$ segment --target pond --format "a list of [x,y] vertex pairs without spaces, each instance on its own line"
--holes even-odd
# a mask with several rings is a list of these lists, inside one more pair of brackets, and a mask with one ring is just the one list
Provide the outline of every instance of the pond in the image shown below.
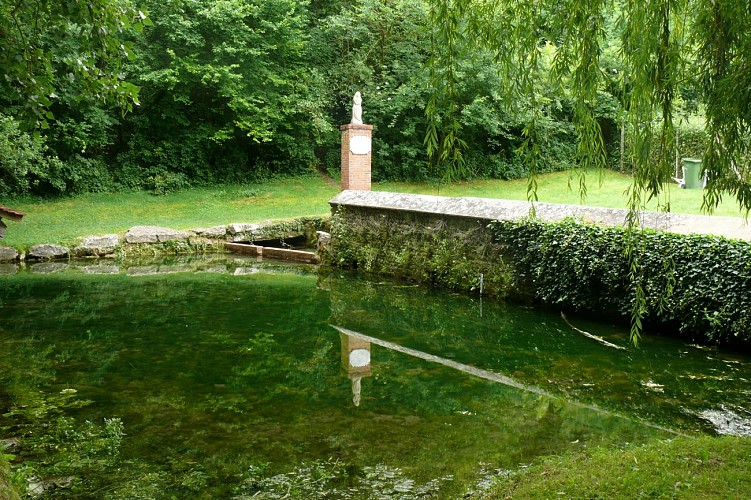
[[[85,262],[49,274],[27,271],[0,277],[0,439],[25,472],[36,495],[53,498],[421,498],[455,498],[482,491],[494,476],[527,464],[537,457],[601,445],[620,447],[683,434],[710,433],[749,433],[751,410],[751,359],[655,336],[644,337],[638,350],[628,345],[628,328],[572,318],[565,322],[560,315],[436,291],[399,282],[340,273],[318,274],[312,268],[225,257],[123,266]],[[582,330],[603,339],[619,349],[582,334]]]

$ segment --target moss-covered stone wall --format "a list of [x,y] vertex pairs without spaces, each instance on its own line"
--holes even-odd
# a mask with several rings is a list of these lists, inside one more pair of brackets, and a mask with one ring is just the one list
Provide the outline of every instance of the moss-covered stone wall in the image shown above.
[[503,246],[493,242],[486,220],[394,210],[380,210],[361,207],[337,206],[332,217],[332,248],[325,261],[333,266],[392,276],[460,291],[479,292],[482,279],[483,295],[498,298],[526,299],[530,297],[524,285],[517,280],[516,274],[505,258]]

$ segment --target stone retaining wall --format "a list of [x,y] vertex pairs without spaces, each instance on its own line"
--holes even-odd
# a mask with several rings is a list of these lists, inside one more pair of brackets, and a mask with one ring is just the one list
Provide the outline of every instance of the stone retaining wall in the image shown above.
[[130,229],[124,234],[112,234],[89,236],[84,237],[69,246],[54,244],[39,244],[20,252],[15,248],[0,246],[0,263],[9,263],[27,261],[55,261],[81,257],[110,258],[120,256],[148,254],[176,254],[214,252],[223,252],[225,242],[249,242],[274,239],[281,240],[304,236],[310,245],[316,245],[316,231],[328,228],[328,217],[307,217],[284,221],[257,223],[234,223],[226,225],[188,230],[177,230],[163,227],[147,226],[137,226]]
[[[532,203],[519,201],[463,197],[457,198],[384,192],[343,191],[330,201],[333,213],[331,253],[326,259],[333,265],[400,277],[453,289],[473,292],[483,287],[486,295],[530,300],[535,291],[513,267],[503,243],[494,241],[486,227],[494,220],[520,220],[531,216]],[[639,214],[643,227],[684,234],[697,233],[751,240],[751,229],[742,218],[695,216],[680,214],[646,212]],[[609,226],[622,226],[626,223],[627,210],[542,203],[534,203],[535,217],[547,222],[559,221],[571,217],[585,222]]]

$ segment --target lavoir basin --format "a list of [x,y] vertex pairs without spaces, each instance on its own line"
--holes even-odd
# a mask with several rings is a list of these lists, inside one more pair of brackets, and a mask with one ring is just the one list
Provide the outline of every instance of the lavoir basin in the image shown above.
[[563,320],[558,312],[517,307],[388,280],[236,258],[218,258],[133,265],[71,265],[52,274],[24,270],[0,277],[0,441],[34,496],[48,498],[457,498],[481,493],[496,476],[522,467],[539,457],[598,446],[624,447],[685,434],[751,433],[751,358],[652,335],[644,337],[637,349],[628,344],[628,328],[574,317]]

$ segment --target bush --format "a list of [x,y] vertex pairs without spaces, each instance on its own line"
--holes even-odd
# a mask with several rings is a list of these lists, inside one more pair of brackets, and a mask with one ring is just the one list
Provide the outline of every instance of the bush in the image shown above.
[[751,342],[751,250],[749,242],[709,236],[683,235],[647,230],[630,233],[624,228],[608,228],[580,223],[570,220],[560,223],[544,223],[534,219],[518,222],[494,222],[490,226],[496,240],[506,245],[511,260],[542,302],[566,309],[629,316],[635,296],[636,283],[629,278],[631,270],[626,253],[629,243],[638,257],[637,279],[646,294],[646,320],[654,324],[673,324],[680,333],[693,341],[702,338],[716,344]]
[[167,172],[167,173],[160,174],[148,177],[147,181],[147,185],[156,195],[162,195],[178,191],[182,189],[190,187],[190,181],[183,173],[171,173]]
[[20,196],[28,194],[48,194],[64,192],[67,184],[58,177],[59,172],[64,169],[64,165],[55,157],[48,156],[48,150],[43,138],[21,131],[18,123],[14,118],[0,114],[0,196]]

